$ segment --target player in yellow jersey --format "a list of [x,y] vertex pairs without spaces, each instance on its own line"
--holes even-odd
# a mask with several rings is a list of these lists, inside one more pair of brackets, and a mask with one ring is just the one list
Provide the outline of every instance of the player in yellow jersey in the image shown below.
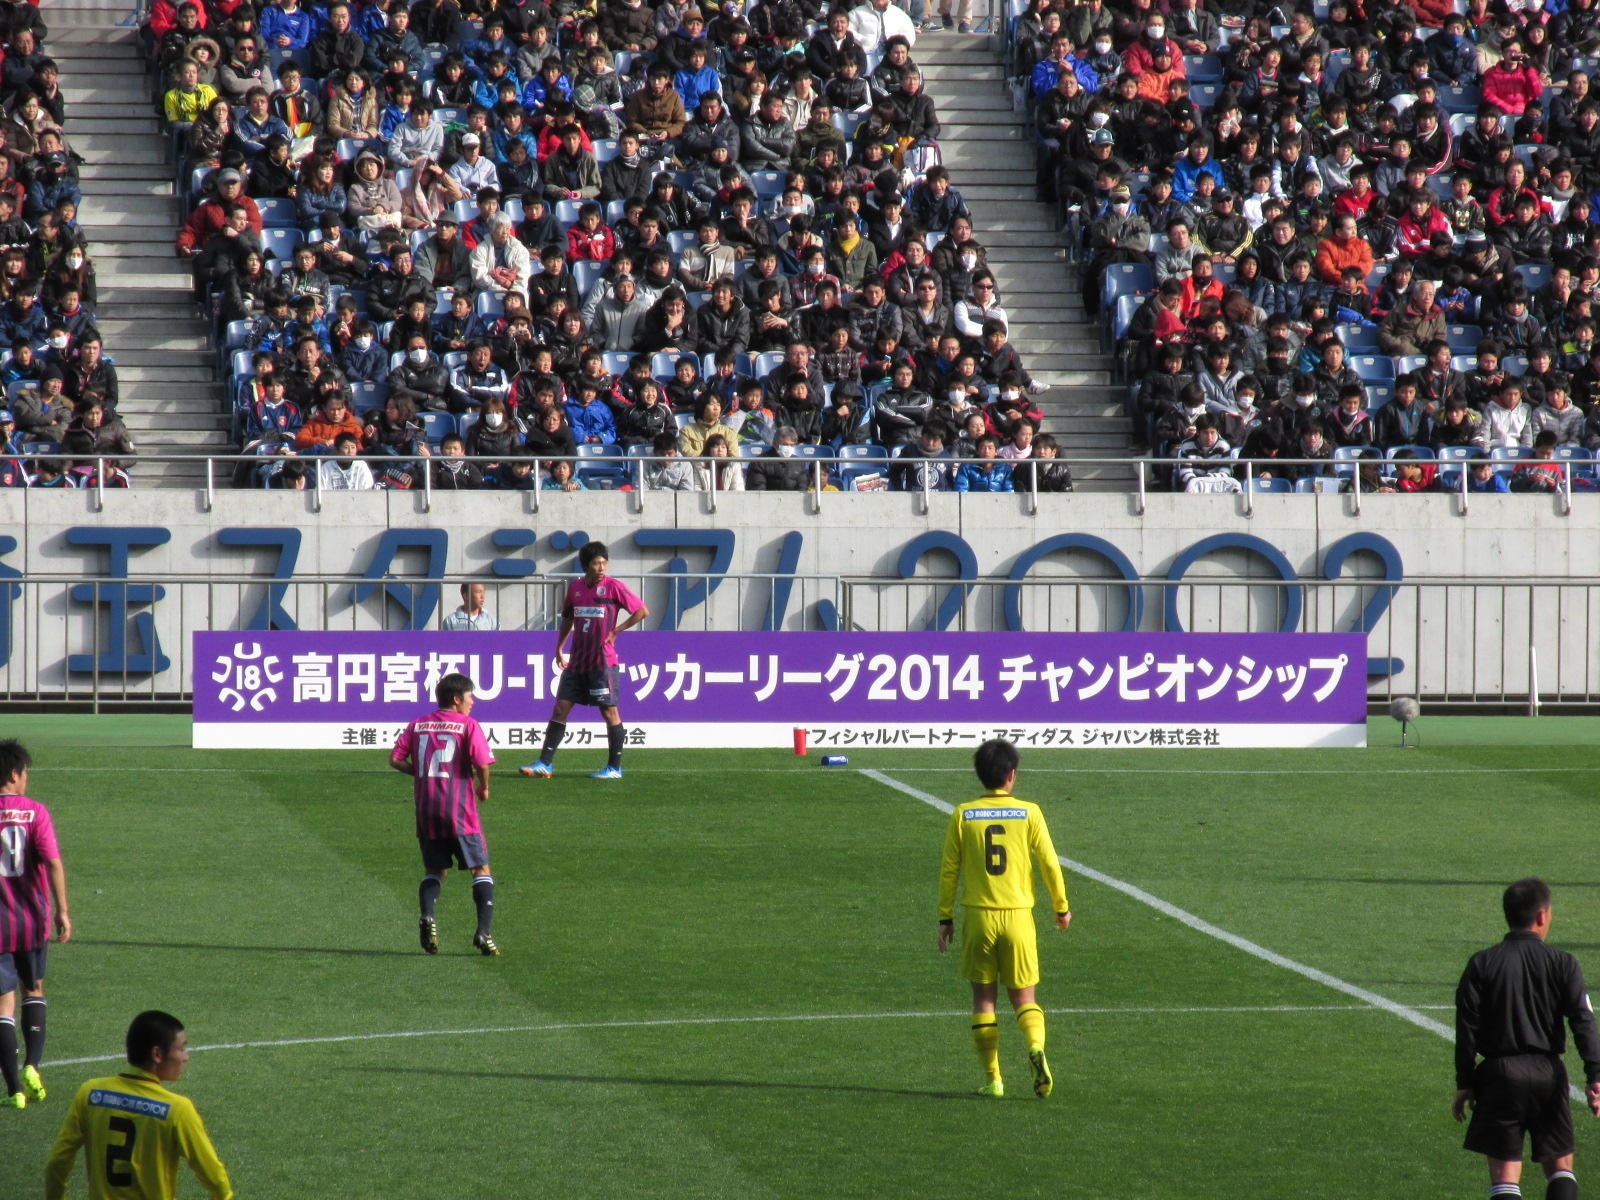
[[232,1200],[235,1193],[192,1101],[164,1086],[180,1078],[188,1061],[187,1034],[175,1016],[150,1010],[135,1017],[126,1035],[127,1058],[132,1070],[86,1082],[77,1092],[54,1147],[46,1171],[45,1200],[63,1200],[78,1148],[85,1147],[90,1200],[175,1200],[179,1159],[186,1160],[213,1200]]
[[954,908],[958,891],[964,908],[961,971],[972,984],[973,1006],[972,1036],[987,1079],[979,1093],[998,1097],[1004,1094],[998,1054],[999,1035],[996,1014],[997,984],[1005,984],[1018,1025],[1027,1040],[1036,1096],[1049,1096],[1053,1083],[1045,1054],[1045,1019],[1034,995],[1039,976],[1034,916],[1033,866],[1036,860],[1053,900],[1056,926],[1065,932],[1071,919],[1063,874],[1042,811],[1033,803],[1012,797],[1020,754],[1011,742],[995,738],[977,748],[974,767],[986,791],[981,799],[954,809],[945,840],[940,879],[938,948],[943,953],[952,941]]

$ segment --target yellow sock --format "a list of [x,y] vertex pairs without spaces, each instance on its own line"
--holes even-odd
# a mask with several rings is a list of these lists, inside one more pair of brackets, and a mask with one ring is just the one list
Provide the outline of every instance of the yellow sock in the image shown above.
[[1041,1008],[1036,1004],[1027,1004],[1018,1009],[1015,1015],[1017,1023],[1029,1045],[1029,1049],[1043,1049],[1045,1044],[1045,1017]]
[[988,1079],[1000,1079],[999,1053],[999,1036],[996,1016],[989,1014],[975,1014],[972,1026],[972,1037],[982,1066]]

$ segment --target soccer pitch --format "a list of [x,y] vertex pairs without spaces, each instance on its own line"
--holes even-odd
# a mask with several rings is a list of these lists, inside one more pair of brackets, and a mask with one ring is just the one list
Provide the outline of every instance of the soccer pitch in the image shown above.
[[[1453,989],[1469,954],[1502,936],[1499,891],[1519,875],[1542,874],[1555,889],[1554,941],[1600,973],[1600,874],[1588,836],[1596,814],[1595,720],[1423,718],[1424,749],[1399,751],[1395,725],[1375,722],[1365,751],[1025,751],[1017,793],[1043,805],[1067,870],[1075,923],[1065,936],[1050,929],[1041,890],[1040,947],[1055,1096],[1035,1101],[1016,1025],[1001,1015],[1005,1100],[977,1099],[966,984],[935,950],[936,877],[948,805],[978,795],[966,752],[868,752],[837,769],[782,751],[630,752],[621,784],[589,780],[604,751],[564,749],[554,781],[523,780],[503,755],[484,814],[497,888],[498,960],[474,954],[469,886],[453,871],[440,902],[441,954],[429,959],[416,946],[417,856],[409,785],[378,754],[189,751],[186,717],[6,717],[0,727],[34,753],[33,795],[52,806],[70,878],[77,938],[50,954],[49,1100],[0,1117],[0,1197],[35,1195],[66,1104],[82,1079],[115,1071],[127,1019],[148,1006],[178,1014],[196,1050],[180,1089],[196,1101],[242,1198],[1018,1196],[1144,1198],[1478,1195],[1485,1173],[1451,1120]],[[1600,1179],[1600,1125],[1579,1113],[1577,1175],[1586,1187]]]

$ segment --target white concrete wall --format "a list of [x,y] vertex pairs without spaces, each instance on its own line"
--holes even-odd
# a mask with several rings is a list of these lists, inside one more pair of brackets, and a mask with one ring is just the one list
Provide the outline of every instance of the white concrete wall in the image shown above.
[[[1570,517],[1551,496],[1474,497],[1466,516],[1455,497],[1365,496],[1359,516],[1349,496],[1257,496],[1251,518],[1241,497],[1151,495],[1142,517],[1130,495],[1044,496],[1032,518],[1024,496],[935,496],[926,515],[916,495],[826,493],[820,498],[750,493],[722,497],[713,515],[703,494],[541,493],[536,514],[529,494],[472,493],[435,496],[429,513],[416,493],[329,494],[318,516],[308,494],[220,491],[209,513],[199,492],[169,491],[108,492],[104,512],[95,513],[92,493],[13,491],[0,494],[0,576],[20,574],[26,585],[12,605],[11,649],[0,669],[0,694],[90,688],[93,672],[67,672],[64,655],[103,653],[116,634],[91,603],[68,596],[68,581],[107,573],[107,554],[69,541],[68,531],[152,526],[171,534],[165,544],[132,553],[128,571],[167,589],[159,603],[131,605],[130,614],[147,613],[172,668],[127,675],[128,686],[146,694],[179,692],[185,685],[187,633],[197,628],[240,628],[261,605],[267,588],[247,581],[212,586],[213,577],[270,577],[277,553],[220,546],[219,531],[246,528],[298,529],[303,540],[284,606],[303,627],[358,628],[405,627],[406,611],[376,593],[357,603],[342,580],[367,573],[386,531],[440,531],[443,553],[435,575],[489,579],[504,626],[548,621],[548,589],[506,575],[573,571],[575,534],[610,542],[614,572],[641,583],[652,608],[663,612],[674,585],[669,560],[680,553],[692,574],[708,570],[712,552],[703,546],[641,545],[718,532],[732,543],[726,576],[707,602],[685,609],[679,628],[761,628],[774,592],[770,580],[734,577],[779,572],[785,545],[794,554],[792,590],[782,628],[818,628],[818,600],[837,604],[855,629],[925,628],[947,597],[957,558],[942,549],[926,554],[910,570],[924,584],[899,583],[901,553],[922,534],[961,538],[979,578],[1005,578],[1030,547],[1061,534],[1091,535],[1115,546],[1142,580],[1143,629],[1162,628],[1165,576],[1183,550],[1214,534],[1249,535],[1277,550],[1300,580],[1320,580],[1328,552],[1351,534],[1378,535],[1394,548],[1405,580],[1370,640],[1370,654],[1404,660],[1395,689],[1457,695],[1527,691],[1530,630],[1543,691],[1573,697],[1600,692],[1600,591],[1553,581],[1600,581],[1600,502],[1580,496]],[[1179,619],[1196,630],[1276,628],[1285,598],[1284,589],[1236,586],[1241,579],[1277,578],[1273,569],[1254,553],[1225,548],[1196,561],[1178,592]],[[1062,630],[1121,627],[1127,591],[1084,583],[1114,573],[1100,557],[1073,550],[1040,559],[1028,577],[1061,584],[1022,589],[1022,626]],[[1302,628],[1349,630],[1374,590],[1351,583],[1305,587]],[[1002,587],[984,583],[956,610],[950,627],[1005,628]],[[1348,582],[1381,576],[1380,558],[1361,551],[1340,572]],[[429,573],[423,552],[413,550],[384,573],[413,580]],[[533,540],[527,549],[497,546],[495,534]]]

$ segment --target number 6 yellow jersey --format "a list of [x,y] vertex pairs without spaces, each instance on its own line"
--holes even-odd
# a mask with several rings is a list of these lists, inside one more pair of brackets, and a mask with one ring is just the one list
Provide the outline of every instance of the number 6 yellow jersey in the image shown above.
[[940,875],[939,918],[951,919],[960,883],[960,903],[967,907],[1006,909],[1031,909],[1034,905],[1033,865],[1036,859],[1057,913],[1069,911],[1064,878],[1043,813],[1036,804],[996,791],[953,810],[947,832]]

